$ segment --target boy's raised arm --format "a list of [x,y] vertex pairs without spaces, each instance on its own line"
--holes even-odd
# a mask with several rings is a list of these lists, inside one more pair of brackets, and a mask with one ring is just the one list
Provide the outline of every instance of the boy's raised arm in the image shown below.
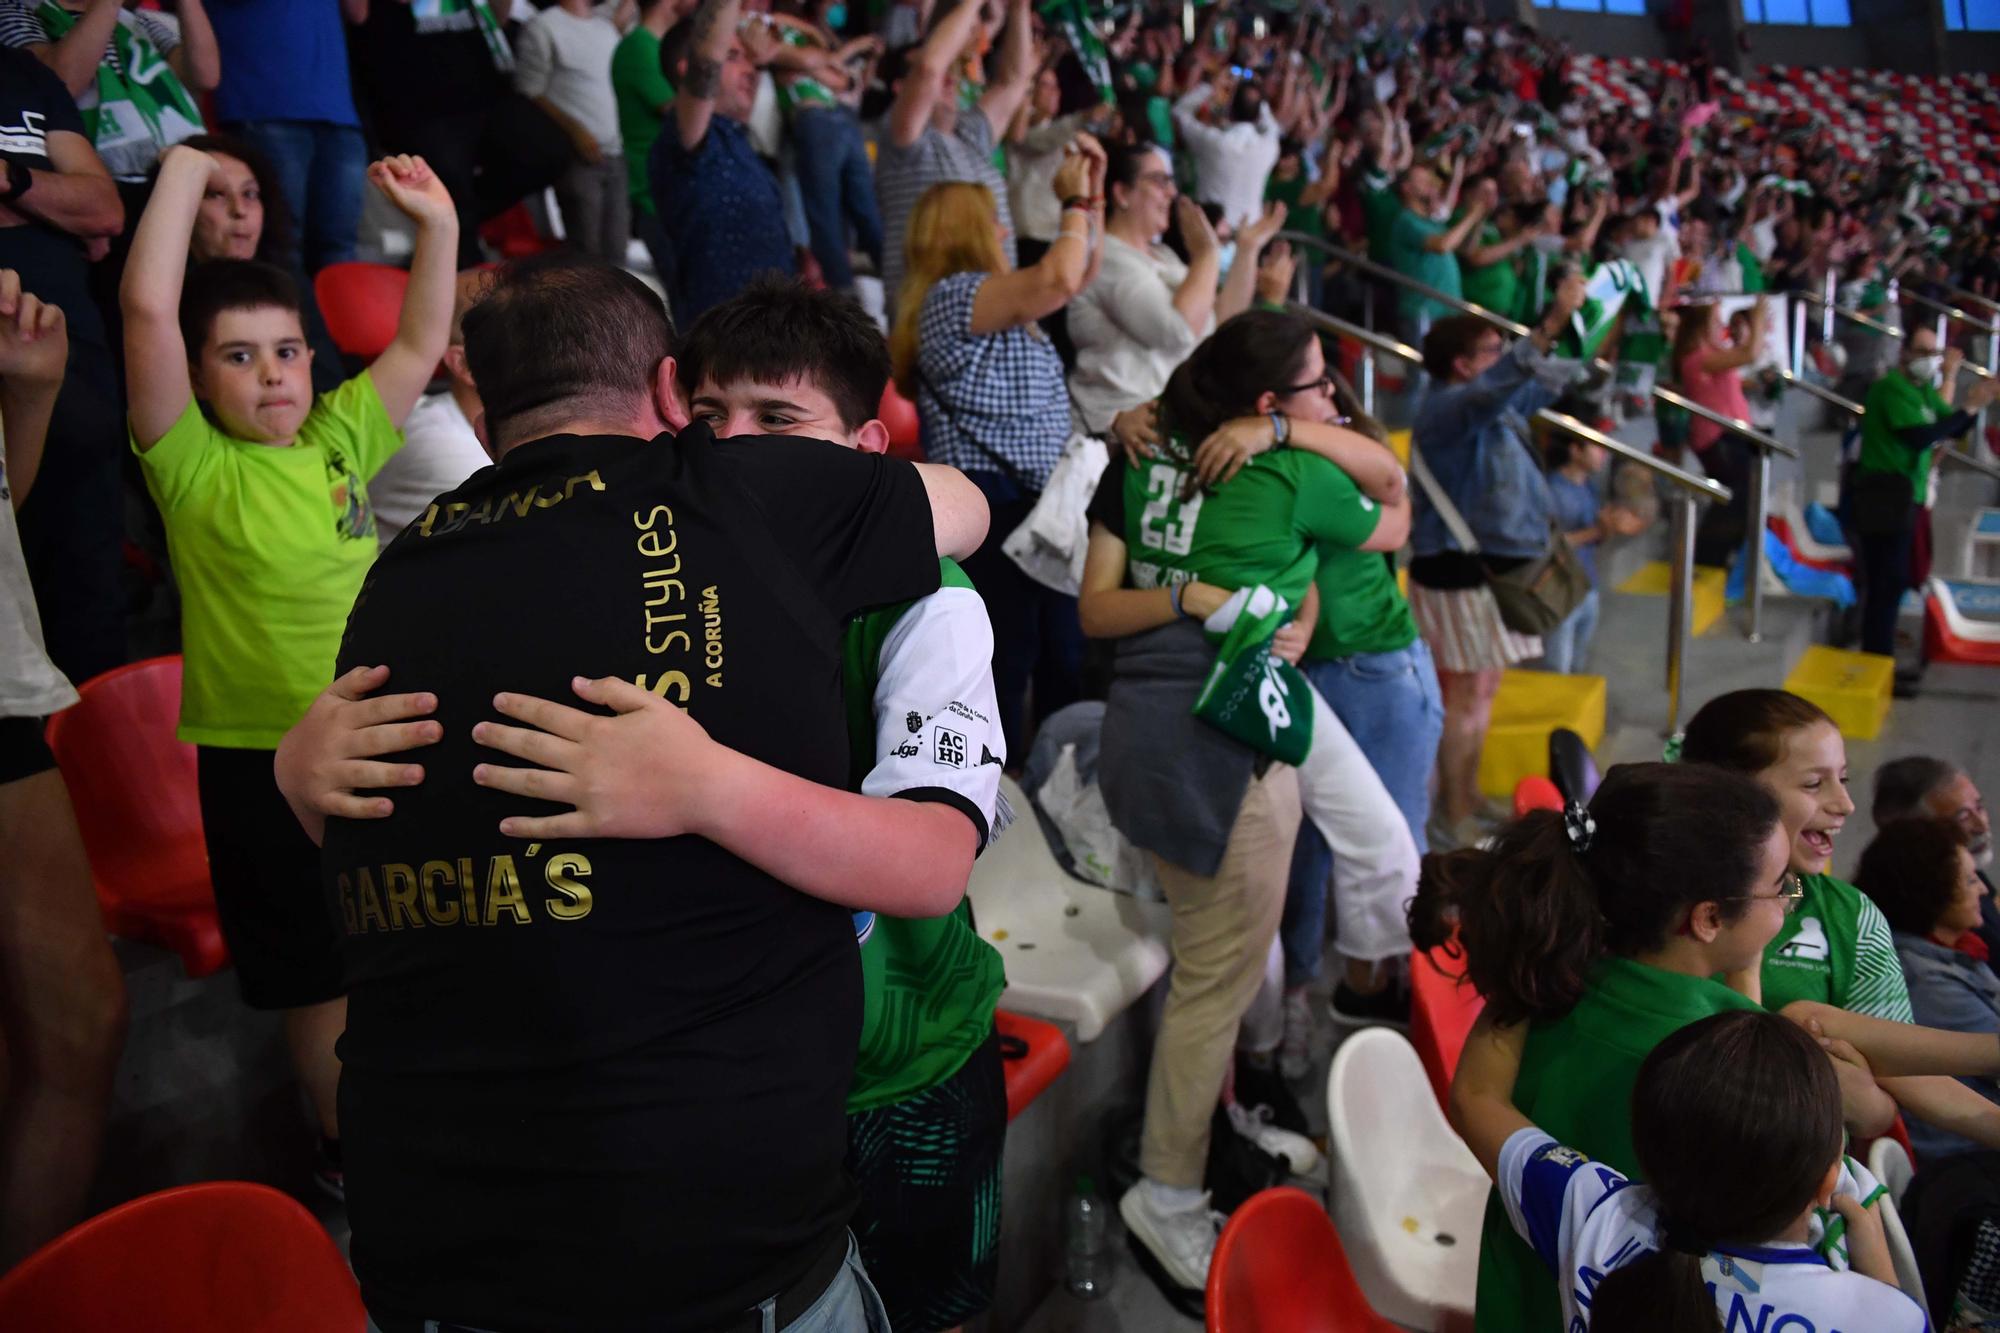
[[369,166],[368,177],[418,227],[411,271],[395,338],[370,366],[371,379],[390,419],[400,428],[432,379],[448,345],[455,289],[459,220],[450,194],[421,157],[404,155],[385,158]]
[[179,309],[193,225],[217,162],[206,153],[178,144],[163,155],[155,188],[140,220],[122,278],[119,298],[123,316],[129,419],[133,436],[141,452],[156,444],[183,414],[192,398],[189,358],[179,323]]

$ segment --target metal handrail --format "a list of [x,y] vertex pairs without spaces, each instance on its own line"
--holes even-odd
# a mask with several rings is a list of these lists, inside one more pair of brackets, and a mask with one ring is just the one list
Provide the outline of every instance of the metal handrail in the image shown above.
[[1277,238],[1318,251],[1362,272],[1370,274],[1463,313],[1477,317],[1516,336],[1525,336],[1532,331],[1529,327],[1481,306],[1450,295],[1438,289],[1315,236],[1293,231],[1280,231]]
[[1734,494],[1729,487],[1713,479],[1690,472],[1676,465],[1654,457],[1645,451],[1598,430],[1569,415],[1548,408],[1536,412],[1535,419],[1601,447],[1614,454],[1638,463],[1676,485],[1717,503],[1727,504]]
[[1875,332],[1901,340],[1905,336],[1904,331],[1884,322],[1829,301],[1819,293],[1802,290],[1788,293],[1812,304],[1831,309],[1836,318],[1842,318]]
[[1687,398],[1679,392],[1656,385],[1651,392],[1653,397],[1722,427],[1729,432],[1737,435],[1766,453],[1773,453],[1796,460],[1800,455],[1797,449],[1755,428],[1748,423],[1706,407]]
[[1983,307],[1993,313],[2000,314],[2000,302],[1965,290],[1953,287],[1947,289],[1953,297],[1970,302]]
[[1912,303],[1926,307],[1947,318],[1970,324],[1982,330],[1986,329],[1988,321],[1982,320],[1959,308],[1926,296],[1906,290],[1899,289],[1895,296],[1898,301]]
[[[1866,417],[1865,405],[1792,375],[1789,371],[1780,370],[1780,378],[1788,387],[1801,390],[1859,419]],[[1939,448],[1938,455],[1941,459],[2000,481],[2000,466],[1946,445]]]

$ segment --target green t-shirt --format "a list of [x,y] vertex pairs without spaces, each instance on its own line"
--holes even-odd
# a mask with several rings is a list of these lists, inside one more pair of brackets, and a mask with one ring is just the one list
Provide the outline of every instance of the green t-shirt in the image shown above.
[[[1530,1026],[1514,1091],[1514,1105],[1555,1139],[1631,1177],[1640,1174],[1631,1141],[1630,1100],[1640,1065],[1660,1041],[1682,1027],[1716,1013],[1758,1007],[1720,982],[1663,971],[1626,959],[1607,959],[1600,964],[1582,1001],[1563,1019]],[[1490,1193],[1480,1242],[1475,1328],[1480,1333],[1535,1333],[1563,1328],[1554,1275],[1512,1227],[1497,1191]]]
[[[1464,299],[1512,319],[1521,300],[1521,282],[1517,252],[1494,263],[1476,267],[1465,265],[1462,269],[1462,294]],[[1504,239],[1496,226],[1489,222],[1482,225],[1478,241],[1481,246],[1497,245]]]
[[1866,470],[1905,476],[1910,481],[1913,499],[1921,501],[1927,494],[1931,449],[1911,449],[1898,438],[1895,432],[1913,426],[1933,424],[1953,412],[1936,387],[1911,381],[1901,368],[1896,366],[1875,381],[1866,394],[1859,463]]
[[675,91],[659,67],[662,39],[641,24],[625,35],[615,48],[610,69],[627,171],[629,198],[642,213],[650,216],[656,212],[648,184],[647,166],[650,150],[658,137]]
[[1306,655],[1313,659],[1338,659],[1360,654],[1394,652],[1414,642],[1418,634],[1408,603],[1397,585],[1389,558],[1379,552],[1339,548],[1321,546],[1315,582],[1320,596],[1319,616]]
[[1802,876],[1805,896],[1766,949],[1761,974],[1764,1004],[1773,1011],[1799,999],[1812,1000],[1890,1021],[1914,1022],[1906,982],[1888,923],[1875,903],[1854,886],[1827,875]]
[[[817,78],[807,74],[797,74],[779,83],[777,91],[780,108],[787,116],[808,108],[837,106],[838,101],[831,89]],[[782,24],[775,27],[779,40],[783,45],[796,49],[824,49],[824,45],[816,36],[804,29],[790,24]]]
[[[1448,225],[1421,217],[1406,207],[1401,207],[1389,231],[1387,267],[1451,296],[1462,299],[1461,274],[1457,257],[1454,253],[1430,251],[1425,245],[1428,240],[1448,231]],[[1406,289],[1399,289],[1399,308],[1407,319],[1427,312],[1435,318],[1455,313],[1451,308]]]
[[[974,930],[968,899],[944,917],[904,919],[878,915],[860,947],[864,989],[862,1032],[846,1109],[850,1115],[904,1100],[951,1078],[992,1032],[996,1004],[1006,982],[1001,955]],[[851,785],[857,790],[878,761],[874,704],[885,642],[915,603],[904,603],[867,612],[849,622],[842,643],[843,680],[851,753]],[[972,583],[954,561],[941,559],[940,589],[972,589]]]
[[1735,255],[1741,274],[1741,289],[1745,294],[1763,293],[1767,288],[1763,268],[1754,251],[1747,242],[1738,241],[1735,250]]
[[1391,245],[1391,231],[1404,206],[1392,187],[1392,178],[1377,173],[1363,176],[1360,196],[1369,257],[1379,264],[1388,264]]
[[1221,489],[1181,498],[1188,471],[1162,457],[1125,469],[1123,488],[1125,537],[1132,583],[1141,589],[1198,580],[1230,590],[1262,584],[1297,607],[1314,577],[1319,548],[1355,548],[1373,535],[1382,511],[1345,474],[1324,458],[1301,450],[1281,449],[1257,457]]
[[[1323,209],[1317,205],[1301,205],[1301,196],[1314,184],[1302,171],[1291,180],[1281,180],[1275,174],[1269,178],[1265,193],[1266,201],[1283,202],[1287,208],[1286,229],[1319,238],[1324,235]],[[1300,256],[1304,262],[1317,262],[1314,256]]]
[[184,670],[179,737],[186,742],[230,748],[273,749],[330,680],[348,614],[379,548],[366,483],[402,445],[402,434],[388,416],[370,376],[365,372],[317,399],[290,448],[235,440],[215,426],[193,400],[158,444],[138,455],[149,489],[160,509],[181,594]]

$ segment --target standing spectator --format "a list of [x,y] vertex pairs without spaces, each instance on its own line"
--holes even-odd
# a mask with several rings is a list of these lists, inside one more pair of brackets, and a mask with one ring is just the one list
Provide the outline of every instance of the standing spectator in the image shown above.
[[1063,110],[1064,89],[1055,63],[1045,63],[1036,77],[1031,96],[1024,100],[1008,130],[1006,145],[1008,202],[1016,233],[1017,262],[1027,266],[1037,262],[1060,231],[1060,201],[1054,197],[1050,186],[1078,130],[1095,130],[1103,117],[1094,109]]
[[1000,251],[1010,267],[1016,260],[1014,228],[1005,181],[993,161],[995,147],[1030,88],[1035,68],[1032,22],[1028,0],[1008,0],[1002,59],[996,80],[969,107],[961,104],[961,75],[971,47],[980,37],[981,0],[963,0],[937,21],[919,48],[892,53],[884,72],[895,91],[876,165],[878,197],[885,226],[884,300],[893,317],[904,306],[899,293],[906,265],[906,237],[917,201],[936,183],[954,181],[982,184],[993,194],[1000,228]]
[[1557,434],[1550,444],[1548,482],[1554,516],[1565,538],[1574,549],[1591,585],[1586,597],[1559,626],[1544,635],[1544,667],[1554,673],[1582,673],[1587,667],[1599,613],[1597,550],[1611,536],[1632,536],[1643,530],[1643,519],[1626,507],[1604,503],[1597,479],[1608,462],[1605,448],[1565,433]]
[[1104,156],[1092,138],[1079,135],[1076,152],[1057,174],[1053,188],[1065,202],[1063,232],[1038,265],[1016,270],[1005,255],[993,192],[983,185],[949,181],[929,188],[909,221],[909,272],[890,339],[897,388],[917,403],[927,457],[962,469],[985,493],[992,516],[989,539],[962,566],[987,604],[995,640],[994,677],[1009,755],[1028,753],[1029,719],[1024,716],[1031,680],[1037,720],[1065,706],[1080,694],[1082,643],[1075,598],[1030,579],[1000,548],[1006,536],[1027,517],[1047,482],[1069,436],[1068,397],[1059,356],[1035,323],[1067,304],[1094,277],[1099,262]]
[[552,118],[510,87],[514,54],[488,0],[370,0],[366,19],[353,31],[354,70],[375,137],[385,151],[421,155],[449,192],[459,212],[459,269],[480,263],[479,225],[557,181],[574,158],[570,140]]
[[308,277],[328,264],[354,259],[361,210],[366,148],[354,102],[342,19],[364,22],[371,0],[219,0],[211,17],[225,75],[214,96],[215,113],[223,127],[257,145],[276,168],[284,202],[299,228],[299,258]]
[[[1262,251],[1286,219],[1283,205],[1274,205],[1240,235],[1227,282],[1221,278],[1221,246],[1204,211],[1190,199],[1177,199],[1170,160],[1164,149],[1145,145],[1113,149],[1107,166],[1108,216],[1101,271],[1069,309],[1069,331],[1078,355],[1071,387],[1085,430],[1106,431],[1117,414],[1157,398],[1175,368],[1217,324],[1248,308],[1255,291]],[[1159,240],[1176,214],[1189,258],[1184,262]]]
[[1246,79],[1237,86],[1230,100],[1227,125],[1220,127],[1208,124],[1198,114],[1216,95],[1210,83],[1197,83],[1174,105],[1174,119],[1179,138],[1193,164],[1196,197],[1202,202],[1221,205],[1222,221],[1233,227],[1246,226],[1261,215],[1267,182],[1280,154],[1283,133],[1257,86]]
[[[1732,344],[1715,303],[1682,308],[1673,350],[1673,368],[1686,395],[1698,405],[1747,423],[1752,413],[1742,383],[1742,369],[1756,361],[1769,317],[1767,302],[1760,297],[1752,311],[1748,338],[1741,344]],[[1709,506],[1697,532],[1696,563],[1726,567],[1746,536],[1749,507],[1749,445],[1741,436],[1697,415],[1688,424],[1688,440],[1707,475],[1731,488],[1732,498],[1726,506]]]
[[[1469,237],[1476,235],[1497,198],[1498,186],[1488,179],[1475,187],[1471,204],[1451,224],[1437,219],[1450,213],[1458,193],[1460,167],[1454,167],[1451,189],[1441,195],[1442,184],[1434,168],[1421,164],[1406,171],[1397,188],[1400,207],[1388,232],[1387,266],[1450,297],[1463,299],[1459,251]],[[1455,313],[1452,308],[1408,288],[1397,287],[1399,324],[1404,340],[1421,348],[1434,321]]]
[[[0,844],[8,849],[0,877],[0,1033],[8,1068],[7,1097],[0,1104],[0,1270],[12,1265],[79,1219],[92,1180],[125,1023],[125,999],[120,969],[108,946],[89,864],[62,776],[43,737],[44,718],[75,703],[78,695],[44,652],[34,596],[14,533],[14,516],[36,480],[67,356],[62,311],[23,291],[20,274],[0,266],[0,567]],[[10,60],[0,63],[0,96],[15,97]]]
[[674,89],[662,67],[661,42],[672,27],[694,9],[693,0],[644,0],[638,10],[638,22],[622,37],[612,57],[611,80],[617,106],[627,178],[628,200],[634,232],[647,248],[662,288],[672,293],[677,283],[672,255],[648,182],[647,172],[652,149],[674,97]]
[[1429,841],[1454,846],[1471,842],[1480,801],[1477,774],[1493,700],[1505,667],[1541,655],[1541,641],[1506,627],[1486,580],[1489,570],[1503,571],[1544,555],[1550,542],[1551,501],[1538,456],[1524,433],[1525,420],[1557,398],[1576,372],[1549,356],[1555,338],[1585,297],[1582,277],[1572,273],[1559,287],[1554,301],[1528,336],[1507,349],[1500,334],[1475,316],[1453,316],[1432,326],[1423,346],[1426,371],[1437,381],[1418,409],[1412,442],[1481,545],[1479,556],[1459,551],[1435,505],[1421,486],[1415,494],[1410,585],[1411,610],[1436,659],[1446,715],[1438,760],[1439,821],[1435,820]]
[[885,242],[871,166],[859,121],[850,101],[858,84],[866,84],[869,60],[881,50],[880,39],[870,36],[841,42],[828,15],[845,8],[844,0],[813,0],[803,7],[815,22],[776,13],[768,17],[781,46],[774,56],[778,96],[796,149],[798,182],[811,248],[829,288],[848,291],[854,286],[849,250],[850,225],[857,245],[880,270]]
[[1861,569],[1862,651],[1894,655],[1896,622],[1903,594],[1911,585],[1911,561],[1919,511],[1926,504],[1934,447],[1970,431],[1981,408],[1993,399],[2000,380],[1985,379],[1966,393],[1962,407],[1956,404],[1962,352],[1954,347],[1940,353],[1935,329],[1925,324],[1907,333],[1899,363],[1872,384],[1866,395],[1859,456],[1848,479],[1849,520],[1857,536]]
[[26,485],[16,485],[21,554],[44,611],[41,623],[51,660],[73,680],[85,680],[127,660],[121,577],[121,477],[124,449],[118,387],[107,329],[91,294],[87,256],[102,251],[123,226],[124,212],[118,190],[86,136],[84,121],[58,77],[27,52],[0,46],[0,125],[11,127],[0,138],[0,161],[8,181],[0,203],[0,267],[29,275],[39,301],[62,312],[68,333],[67,367],[47,434],[51,446],[32,500],[25,501]]
[[759,55],[769,55],[771,38],[762,24],[739,25],[742,0],[704,0],[698,13],[669,33],[660,51],[664,69],[677,86],[672,118],[653,146],[648,175],[680,283],[669,294],[674,318],[687,327],[706,310],[739,293],[760,273],[795,274],[796,263],[778,182],[750,142],[747,124],[757,95],[759,68],[744,44],[757,41]]
[[561,126],[571,143],[574,157],[554,186],[567,238],[586,253],[622,265],[631,234],[626,169],[616,101],[609,71],[620,40],[620,26],[632,9],[632,0],[617,5],[617,16],[589,0],[564,0],[541,11],[520,29],[513,87]]
[[118,0],[5,0],[0,5],[0,45],[25,48],[57,74],[83,114],[85,132],[114,178],[129,187],[142,184],[164,149],[204,128],[196,97],[215,88],[222,74],[216,39],[201,0],[178,0],[179,31],[150,16],[126,10]]

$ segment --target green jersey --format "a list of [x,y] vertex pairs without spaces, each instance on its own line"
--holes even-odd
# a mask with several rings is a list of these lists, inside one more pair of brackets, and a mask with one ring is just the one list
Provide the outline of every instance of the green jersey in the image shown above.
[[[1462,274],[1463,299],[1512,319],[1520,303],[1522,285],[1517,252],[1493,263],[1476,267],[1465,265]],[[1483,223],[1478,239],[1480,246],[1499,245],[1504,239],[1494,223]]]
[[1899,366],[1882,375],[1870,387],[1866,395],[1859,464],[1864,470],[1905,476],[1911,484],[1913,499],[1920,501],[1926,497],[1932,450],[1913,449],[1900,440],[1896,432],[1912,426],[1931,425],[1954,411],[1934,385],[1913,383]]
[[1360,654],[1392,652],[1406,647],[1417,638],[1417,630],[1407,601],[1397,585],[1390,558],[1383,553],[1322,546],[1315,581],[1320,597],[1319,615],[1306,656],[1315,659],[1338,659]]
[[[926,598],[865,613],[849,623],[841,650],[851,752],[851,786],[867,794],[939,800],[965,812],[979,829],[982,848],[988,837],[987,812],[995,807],[1003,748],[990,672],[991,632],[983,604],[958,565],[940,560],[940,589]],[[909,920],[856,912],[864,988],[863,1026],[847,1108],[851,1115],[904,1100],[951,1078],[992,1032],[995,1008],[1006,981],[1001,956],[974,929],[968,899],[944,917]]]
[[[1306,205],[1301,202],[1302,196],[1313,184],[1303,171],[1289,180],[1279,179],[1275,174],[1267,181],[1265,196],[1267,202],[1283,202],[1287,208],[1286,228],[1312,237],[1322,237],[1325,233],[1323,210],[1320,205]],[[1301,262],[1318,263],[1318,256],[1302,255]]]
[[1219,490],[1186,492],[1190,472],[1164,456],[1125,469],[1123,480],[1124,533],[1132,582],[1138,588],[1166,587],[1197,580],[1230,590],[1262,584],[1296,607],[1312,582],[1320,548],[1355,548],[1373,535],[1381,509],[1330,461],[1304,451],[1281,449],[1257,457]]
[[[1631,1140],[1630,1099],[1641,1063],[1659,1042],[1678,1029],[1713,1014],[1758,1006],[1719,982],[1660,970],[1627,959],[1600,962],[1582,1001],[1562,1019],[1530,1025],[1514,1092],[1513,1103],[1545,1133],[1632,1178],[1640,1175]],[[1514,1231],[1497,1190],[1490,1194],[1481,1237],[1474,1328],[1482,1333],[1539,1333],[1564,1327],[1554,1277],[1532,1248]]]
[[[1448,230],[1447,224],[1424,218],[1403,206],[1393,221],[1389,234],[1387,266],[1406,276],[1440,291],[1449,296],[1462,299],[1460,267],[1457,256],[1452,252],[1430,250],[1428,243]],[[1399,289],[1399,308],[1407,319],[1426,313],[1439,318],[1455,313],[1451,308],[1407,289]]]
[[1852,885],[1824,874],[1801,877],[1806,895],[1765,950],[1761,973],[1764,1004],[1774,1011],[1795,1000],[1810,999],[1877,1018],[1906,1023],[1914,1022],[1904,976],[1888,923],[1872,900]]
[[641,24],[625,35],[614,50],[610,71],[624,152],[629,200],[644,215],[656,213],[648,182],[647,167],[650,151],[661,130],[664,117],[674,97],[674,89],[659,67],[662,39]]

